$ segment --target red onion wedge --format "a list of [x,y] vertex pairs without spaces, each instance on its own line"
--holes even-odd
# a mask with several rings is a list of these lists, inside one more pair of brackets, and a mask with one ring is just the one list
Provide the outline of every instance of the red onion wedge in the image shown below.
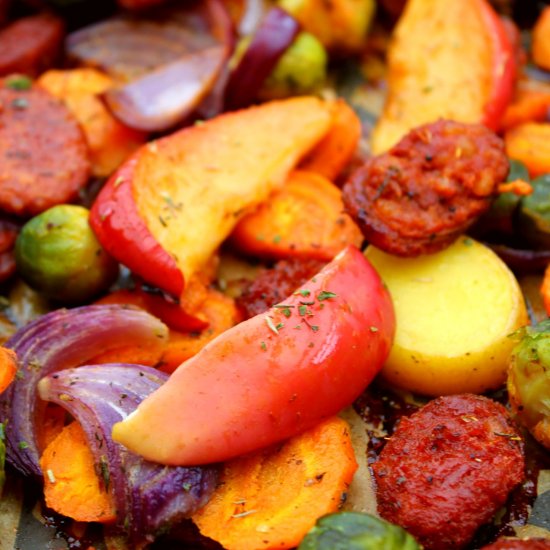
[[112,488],[117,510],[118,525],[135,543],[187,517],[207,502],[216,486],[218,475],[217,467],[170,467],[146,461],[111,439],[112,426],[132,412],[142,400],[164,383],[168,376],[160,371],[144,366],[120,364],[90,365],[61,371],[43,378],[37,385],[41,399],[59,404],[71,413],[80,423],[84,431],[105,485]]
[[107,71],[120,85],[104,93],[102,98],[113,114],[128,126],[141,130],[158,132],[172,128],[189,116],[210,92],[216,82],[233,50],[234,44],[234,29],[230,16],[222,0],[204,0],[158,10],[143,17],[127,14],[110,19],[71,34],[67,42],[68,54],[82,64],[95,66]]
[[0,397],[0,422],[4,423],[8,461],[23,474],[41,476],[36,429],[40,424],[44,405],[36,396],[36,385],[41,378],[56,371],[81,365],[102,351],[124,345],[140,344],[151,345],[158,344],[158,339],[167,340],[168,329],[161,321],[139,308],[121,305],[93,305],[70,309],[60,309],[42,316],[20,329],[5,343],[5,347],[12,349],[16,352],[19,364],[19,370],[16,379]]
[[278,61],[295,39],[300,29],[299,23],[291,15],[281,8],[275,7],[269,10],[261,22],[249,45],[238,64],[231,74],[226,89],[226,109],[237,109],[249,105],[255,98],[265,80],[275,67]]

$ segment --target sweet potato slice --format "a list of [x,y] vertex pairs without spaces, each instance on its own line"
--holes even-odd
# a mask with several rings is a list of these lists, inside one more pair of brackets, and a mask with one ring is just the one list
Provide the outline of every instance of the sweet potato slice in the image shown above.
[[12,350],[2,347],[0,347],[0,393],[2,393],[9,385],[15,377],[17,370],[17,360],[15,354]]
[[141,149],[113,175],[98,197],[92,210],[90,221],[101,243],[113,256],[146,280],[175,295],[181,295],[185,282],[202,271],[220,245],[244,215],[267,198],[272,191],[282,186],[288,173],[298,162],[327,132],[332,121],[331,105],[313,96],[272,102],[240,111],[225,114],[148,144]]
[[105,488],[104,484],[96,472],[92,453],[89,447],[83,430],[78,422],[73,422],[64,428],[58,436],[48,445],[41,458],[40,463],[45,475],[44,480],[44,494],[47,505],[58,513],[79,521],[87,522],[91,521],[107,523],[113,522],[116,518],[116,514],[112,497]]
[[202,534],[219,541],[227,550],[255,550],[261,548],[295,548],[318,518],[325,514],[337,511],[356,470],[357,466],[347,422],[339,418],[331,418],[306,432],[289,440],[281,446],[232,460],[225,465],[219,487],[207,505],[192,517]]
[[62,100],[79,122],[83,129],[90,148],[90,157],[93,175],[100,177],[108,176],[141,145],[146,141],[146,133],[128,128],[117,120],[105,107],[99,96],[114,85],[114,81],[106,74],[92,68],[79,68],[70,70],[51,70],[43,74],[38,80],[38,84],[54,96]]
[[243,218],[236,227],[232,235],[232,242],[240,251],[256,256],[279,259],[291,257],[311,258],[329,261],[341,250],[351,243],[359,248],[363,240],[363,235],[356,224],[344,210],[341,192],[334,184],[317,174],[305,171],[294,171],[290,175],[284,187],[274,192],[268,201],[261,204],[256,211]]

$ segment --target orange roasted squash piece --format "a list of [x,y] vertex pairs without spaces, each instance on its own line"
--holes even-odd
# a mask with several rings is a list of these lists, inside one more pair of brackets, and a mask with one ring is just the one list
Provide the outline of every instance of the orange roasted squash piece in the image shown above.
[[79,68],[68,70],[49,70],[38,79],[38,84],[51,94],[62,100],[77,119],[83,129],[90,148],[90,155],[93,175],[100,177],[108,176],[142,144],[146,141],[146,134],[123,125],[110,113],[101,100],[99,96],[113,86],[114,82],[108,75],[92,68]]
[[231,238],[233,245],[242,252],[256,256],[278,259],[291,257],[312,258],[329,261],[339,252],[348,245],[362,246],[363,235],[355,223],[344,210],[340,189],[319,174],[303,171],[294,171],[290,175],[284,187],[272,194],[268,201],[261,204],[256,211],[243,218],[236,227]]
[[59,434],[48,446],[41,457],[40,464],[44,474],[44,493],[47,506],[59,513],[78,521],[111,523],[116,519],[116,512],[111,494],[106,490],[103,482],[98,476],[95,470],[93,456],[88,444],[83,430],[78,422],[73,422],[64,428]]
[[255,550],[263,548],[283,549],[296,547],[321,515],[337,511],[343,502],[345,494],[357,468],[357,464],[351,442],[349,427],[345,421],[337,417],[326,420],[312,429],[292,438],[282,445],[234,459],[226,463],[222,472],[220,485],[206,506],[192,517],[202,534],[217,541],[228,550]]

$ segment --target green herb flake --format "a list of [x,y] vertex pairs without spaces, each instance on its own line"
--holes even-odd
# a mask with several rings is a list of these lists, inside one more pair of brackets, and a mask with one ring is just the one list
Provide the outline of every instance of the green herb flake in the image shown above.
[[192,486],[193,485],[189,482],[184,482],[182,485],[183,490],[187,492],[191,490]]
[[267,349],[267,345],[263,340],[260,345],[261,349],[264,351],[268,350]]
[[465,238],[463,239],[463,243],[465,246],[469,246],[469,247],[473,245],[473,240],[470,238]]
[[18,447],[20,450],[24,450],[28,448],[29,446],[29,444],[25,441],[21,441],[18,443]]
[[337,297],[337,294],[333,292],[327,291],[321,291],[317,296],[317,301],[322,301],[330,299]]
[[284,323],[280,322],[276,325],[276,329],[278,330],[282,330],[280,329],[284,328]]
[[275,244],[279,244],[280,243],[282,238],[281,237],[280,235],[276,235],[273,239],[273,243]]
[[22,91],[29,90],[32,86],[32,81],[29,77],[22,75],[17,75],[6,79],[5,83],[5,87],[13,90]]
[[308,297],[311,295],[311,291],[310,291],[306,289],[302,289],[297,291],[293,294],[297,295],[301,295],[303,297]]
[[300,305],[298,309],[298,311],[301,316],[305,316],[306,315],[308,310],[306,305]]
[[313,332],[317,332],[319,330],[319,326],[317,325],[310,325],[310,327]]

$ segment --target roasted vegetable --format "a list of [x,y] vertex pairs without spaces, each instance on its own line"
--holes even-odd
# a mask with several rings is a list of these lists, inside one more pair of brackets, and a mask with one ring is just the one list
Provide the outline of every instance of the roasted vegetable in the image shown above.
[[297,550],[420,550],[420,547],[413,537],[400,527],[368,514],[364,514],[356,512],[342,512],[324,516],[318,520],[316,524],[304,538]]
[[68,303],[82,303],[107,288],[114,282],[118,272],[118,264],[106,253],[98,242],[88,223],[89,212],[86,208],[74,205],[58,205],[33,218],[24,225],[17,239],[15,250],[17,270],[29,285],[53,299]]
[[508,375],[508,388],[510,401],[518,417],[541,443],[550,449],[550,319],[546,319],[537,325],[524,327],[515,334],[519,341],[513,351],[510,369]]
[[323,85],[326,75],[328,56],[321,42],[312,34],[302,31],[281,57],[274,69],[264,82],[259,94],[260,99],[264,100],[282,98],[316,92]]
[[534,179],[531,183],[533,190],[532,194],[521,199],[518,212],[517,225],[517,230],[527,243],[537,248],[544,249],[550,249],[550,174],[546,174]]

